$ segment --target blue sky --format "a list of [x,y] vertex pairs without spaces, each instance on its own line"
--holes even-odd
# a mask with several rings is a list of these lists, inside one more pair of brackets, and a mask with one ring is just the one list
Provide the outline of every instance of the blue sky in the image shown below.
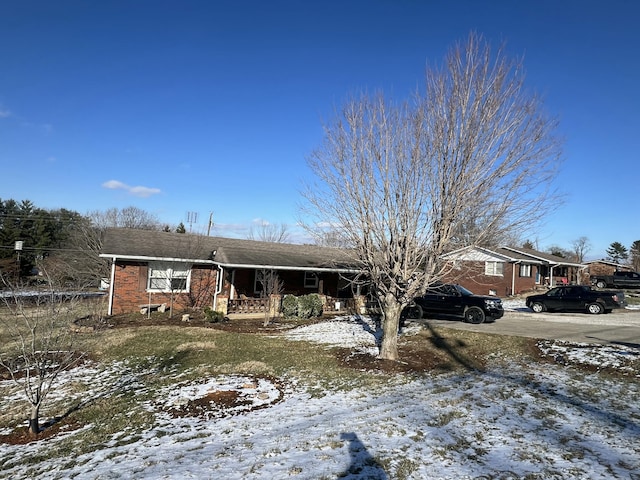
[[350,93],[377,90],[401,99],[422,83],[426,64],[439,62],[453,42],[464,40],[473,29],[497,46],[505,41],[508,53],[524,56],[528,85],[545,96],[547,110],[561,119],[560,133],[565,137],[565,159],[558,181],[565,194],[565,204],[542,226],[536,239],[541,250],[553,244],[569,249],[574,239],[585,235],[592,243],[591,257],[601,257],[611,242],[618,241],[629,247],[640,235],[638,224],[638,153],[640,149],[640,31],[637,27],[640,4],[634,1],[419,1],[415,0],[323,1],[35,1],[25,0],[0,2],[0,199],[30,200],[39,207],[88,211],[133,205],[151,212],[170,225],[187,222],[187,211],[199,214],[194,229],[205,229],[212,211],[216,235],[244,237],[254,222],[283,223],[294,226],[299,213],[300,180],[309,176],[305,160],[322,139],[322,124]]

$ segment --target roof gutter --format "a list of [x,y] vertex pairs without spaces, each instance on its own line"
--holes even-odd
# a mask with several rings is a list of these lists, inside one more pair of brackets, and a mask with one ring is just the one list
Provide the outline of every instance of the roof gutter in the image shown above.
[[509,247],[501,247],[506,249],[520,254],[537,259],[544,263],[551,265],[560,266],[571,266],[580,267],[584,266],[583,264],[571,262],[560,262],[542,257],[537,256],[529,253],[520,251],[516,249]]
[[123,255],[103,254],[98,255],[102,258],[108,258],[113,259],[114,263],[118,259],[126,260],[141,261],[156,261],[173,262],[186,263],[209,264],[214,265],[219,263],[212,260],[169,257],[142,256],[132,255]]
[[340,273],[359,273],[362,271],[357,269],[339,268],[304,266],[263,265],[253,264],[249,264],[225,263],[213,260],[196,259],[169,257],[144,256],[126,255],[100,254],[99,257],[112,259],[114,262],[118,259],[122,260],[141,261],[157,261],[174,262],[191,263],[215,265],[226,268],[237,268],[260,269],[280,270],[303,271],[311,271]]
[[268,265],[246,264],[236,264],[215,262],[216,264],[229,269],[236,268],[259,269],[279,270],[300,271],[315,271],[320,272],[343,273],[359,273],[362,271],[357,269],[338,268],[320,267],[308,266],[304,267],[296,266]]

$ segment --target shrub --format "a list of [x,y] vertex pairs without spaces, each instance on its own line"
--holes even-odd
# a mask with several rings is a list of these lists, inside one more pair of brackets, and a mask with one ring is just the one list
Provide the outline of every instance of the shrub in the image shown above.
[[298,300],[296,296],[290,295],[286,295],[282,301],[282,312],[285,318],[297,317],[298,313]]
[[216,311],[209,307],[204,307],[203,312],[205,316],[205,320],[208,322],[212,323],[216,323],[220,322],[224,319],[224,315],[222,312]]
[[305,295],[298,298],[298,316],[301,318],[309,318],[318,317],[322,315],[323,305],[322,300],[318,294],[308,294],[310,295]]

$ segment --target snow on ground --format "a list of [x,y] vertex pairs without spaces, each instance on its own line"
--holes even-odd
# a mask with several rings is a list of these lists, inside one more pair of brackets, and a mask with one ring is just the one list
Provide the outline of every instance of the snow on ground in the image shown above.
[[[73,455],[30,467],[21,461],[51,447],[62,438],[20,446],[2,445],[0,456],[0,478],[79,479],[289,479],[470,479],[475,478],[640,479],[640,383],[614,380],[556,364],[519,364],[496,357],[487,371],[416,377],[390,376],[387,386],[375,390],[360,388],[314,394],[291,379],[279,379],[287,388],[239,376],[220,376],[196,382],[181,382],[157,392],[157,401],[142,405],[155,416],[154,427],[146,432],[123,432],[106,445],[97,445],[91,454]],[[293,340],[319,341],[364,350],[376,348],[376,328],[368,317],[344,318],[297,328],[286,335]],[[244,396],[266,407],[228,415],[215,415],[207,419],[171,415],[171,409],[213,391],[228,390],[240,387]],[[114,387],[144,390],[124,364],[100,368],[85,366],[84,380],[100,386],[100,393]],[[587,361],[598,351],[599,361],[615,363],[617,357],[635,353],[628,348],[624,354],[614,348],[542,342],[540,347],[550,355]]]

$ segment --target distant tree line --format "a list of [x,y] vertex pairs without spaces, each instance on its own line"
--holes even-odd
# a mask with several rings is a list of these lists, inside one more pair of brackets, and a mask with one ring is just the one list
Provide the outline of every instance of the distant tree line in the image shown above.
[[[71,232],[85,220],[78,212],[64,209],[48,210],[36,207],[31,201],[25,200],[18,202],[12,199],[4,201],[0,199],[0,269],[16,277],[28,276],[38,260],[44,258],[53,250],[60,250],[67,247]],[[16,251],[16,247],[23,248]]]
[[[163,223],[153,214],[134,206],[123,208],[112,208],[102,211],[92,211],[84,215],[72,210],[62,209],[50,210],[36,207],[30,200],[0,200],[0,276],[12,284],[38,281],[38,271],[46,269],[48,277],[55,282],[82,287],[99,285],[101,279],[109,276],[109,262],[99,257],[105,230],[109,228],[130,228],[187,234],[183,221],[174,227]],[[285,224],[273,225],[265,222],[258,227],[251,229],[247,238],[266,242],[285,242],[289,240],[289,233]]]
[[121,209],[113,208],[103,211],[94,211],[84,215],[72,210],[62,209],[54,209],[50,210],[37,207],[29,200],[16,201],[12,199],[4,200],[0,199],[0,275],[14,284],[37,278],[37,267],[45,267],[50,275],[53,271],[64,281],[78,286],[97,285],[101,277],[108,275],[108,263],[98,256],[102,243],[102,238],[106,228],[117,227],[156,230],[166,229],[155,216],[143,210],[133,206]]

